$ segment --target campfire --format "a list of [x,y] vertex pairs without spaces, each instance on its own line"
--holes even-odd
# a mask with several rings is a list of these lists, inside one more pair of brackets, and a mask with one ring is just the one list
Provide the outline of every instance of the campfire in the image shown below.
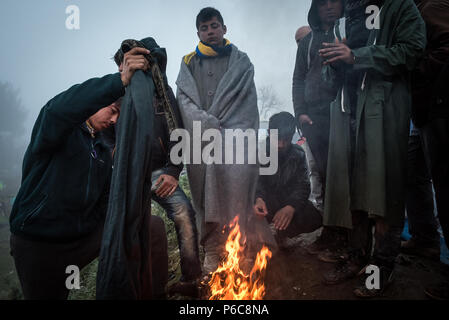
[[227,252],[227,257],[219,266],[216,271],[212,273],[211,278],[208,284],[210,289],[210,296],[209,300],[262,300],[265,294],[265,286],[263,280],[268,261],[272,255],[271,251],[265,246],[258,252],[256,257],[255,262],[249,275],[240,269],[240,263],[243,258],[243,246],[240,245],[241,238],[241,234],[237,216],[230,225],[230,231],[225,248]]

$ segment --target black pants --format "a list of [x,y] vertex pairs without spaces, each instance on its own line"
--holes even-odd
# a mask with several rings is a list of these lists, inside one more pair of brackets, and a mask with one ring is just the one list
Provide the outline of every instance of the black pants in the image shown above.
[[322,116],[320,115],[310,115],[311,119],[313,123],[312,125],[307,124],[303,124],[301,128],[302,133],[306,138],[311,151],[313,156],[315,160],[317,170],[320,176],[322,184],[322,194],[324,200],[324,194],[326,182],[326,177],[328,156],[329,144],[330,124],[330,120],[329,115]]
[[427,157],[435,191],[435,195],[437,206],[438,216],[443,232],[446,244],[449,248],[449,119],[439,118],[430,121],[421,129],[424,145],[424,149]]
[[434,213],[434,196],[430,174],[423,150],[422,143],[420,135],[411,135],[409,138],[408,150],[406,206],[410,233],[415,240],[421,243],[431,245],[435,245],[439,246],[440,237],[438,231],[438,225]]
[[[300,234],[313,232],[322,226],[322,216],[318,209],[308,200],[303,210],[299,211],[295,211],[293,218],[286,230],[280,231],[278,235],[289,237],[294,237]],[[281,209],[281,206],[275,205],[272,201],[264,199],[267,205],[269,213],[266,218],[270,224],[276,212]]]
[[[349,233],[349,239],[350,249],[355,252],[364,264],[370,262],[378,266],[384,266],[392,269],[394,266],[395,260],[400,252],[400,236],[403,228],[402,224],[395,225],[387,222],[387,220],[382,218],[372,219],[369,218],[367,213],[362,211],[353,211],[352,214],[353,229]],[[373,248],[373,242],[374,246],[373,254],[371,256],[371,252]],[[374,240],[373,237],[373,226],[374,228]]]
[[[66,286],[66,279],[71,274],[66,274],[67,266],[74,265],[81,269],[98,257],[101,245],[102,235],[102,228],[85,238],[69,243],[49,243],[33,241],[12,234],[10,240],[11,253],[13,257],[25,300],[26,299],[36,300],[47,299],[64,300],[68,298],[69,291]],[[151,254],[154,298],[164,295],[168,277],[167,241],[164,222],[160,217],[151,216]]]

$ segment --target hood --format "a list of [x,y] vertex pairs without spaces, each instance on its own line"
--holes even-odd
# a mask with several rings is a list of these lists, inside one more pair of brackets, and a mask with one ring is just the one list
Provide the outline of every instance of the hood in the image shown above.
[[[311,6],[309,10],[308,17],[308,23],[312,30],[320,30],[321,26],[321,22],[318,13],[318,7],[317,9],[318,4],[318,0],[312,0],[312,2]],[[344,9],[346,0],[342,0],[342,6]]]
[[148,37],[139,41],[131,39],[125,40],[121,43],[121,50],[123,54],[135,47],[143,47],[151,51],[150,58],[155,59],[162,73],[166,73],[167,57],[165,48],[161,48],[152,37]]
[[321,22],[318,14],[318,10],[317,6],[318,4],[318,0],[312,0],[312,2],[311,6],[309,10],[308,17],[308,23],[312,30],[319,30],[321,25]]

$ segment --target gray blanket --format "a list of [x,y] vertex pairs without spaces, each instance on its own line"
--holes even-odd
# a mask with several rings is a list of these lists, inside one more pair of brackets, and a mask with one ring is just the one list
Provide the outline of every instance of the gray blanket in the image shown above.
[[[259,124],[259,114],[257,104],[257,95],[254,80],[254,68],[247,55],[233,46],[227,71],[218,85],[212,104],[207,112],[203,109],[195,80],[186,64],[182,62],[180,71],[177,81],[177,97],[185,128],[188,130],[192,140],[193,121],[201,121],[201,128],[203,132],[207,129],[213,128],[221,131],[223,150],[225,145],[225,129],[253,129],[257,131]],[[217,223],[221,225],[228,224],[236,215],[240,215],[240,225],[243,233],[248,216],[252,211],[258,174],[258,164],[248,164],[246,155],[244,164],[224,164],[225,152],[223,152],[223,164],[187,164],[187,169],[193,201],[193,205],[200,219],[199,228],[202,240],[204,240],[205,232],[205,223]],[[245,154],[249,146],[245,145]],[[189,145],[193,146],[193,140]]]

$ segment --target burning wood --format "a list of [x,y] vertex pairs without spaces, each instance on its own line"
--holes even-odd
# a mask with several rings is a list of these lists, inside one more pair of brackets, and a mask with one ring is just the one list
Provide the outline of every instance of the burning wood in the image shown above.
[[243,248],[240,244],[241,236],[240,229],[237,216],[230,225],[231,230],[227,240],[225,248],[228,254],[226,258],[211,276],[211,279],[208,283],[211,295],[209,300],[262,300],[265,294],[265,286],[263,280],[268,261],[272,254],[270,250],[265,245],[258,253],[255,262],[249,275],[240,269],[240,262],[243,257]]

